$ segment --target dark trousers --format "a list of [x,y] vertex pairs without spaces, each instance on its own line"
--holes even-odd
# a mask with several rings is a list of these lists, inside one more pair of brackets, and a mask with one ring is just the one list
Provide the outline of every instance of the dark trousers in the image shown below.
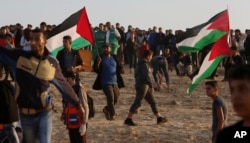
[[70,143],[86,143],[86,132],[84,136],[81,136],[79,132],[79,128],[75,128],[77,129],[69,129],[69,133]]
[[154,97],[149,91],[149,86],[145,84],[138,86],[136,86],[136,96],[134,102],[130,108],[130,112],[133,113],[135,113],[137,109],[141,106],[141,102],[144,98],[150,105],[153,113],[156,114],[158,113],[158,111]]
[[135,53],[130,53],[128,56],[129,62],[129,66],[130,70],[132,68],[134,68],[135,70],[137,62],[137,57]]
[[156,64],[158,65],[153,65],[153,76],[156,83],[160,82],[159,81],[157,74],[159,72],[163,72],[165,79],[166,83],[169,84],[169,77],[167,68],[167,64],[166,61],[162,60],[160,61],[158,61],[160,62]]
[[124,48],[123,43],[121,43],[119,49],[118,47],[117,56],[119,63],[125,64],[124,63]]
[[103,85],[103,91],[106,96],[107,100],[107,106],[105,108],[109,111],[110,115],[110,116],[114,116],[115,115],[115,111],[114,106],[118,101],[120,94],[119,89],[117,84],[113,85]]

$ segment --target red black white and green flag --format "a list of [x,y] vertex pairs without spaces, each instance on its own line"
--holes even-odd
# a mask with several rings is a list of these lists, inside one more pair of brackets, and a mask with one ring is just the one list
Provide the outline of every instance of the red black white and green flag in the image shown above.
[[47,45],[46,45],[52,56],[56,56],[59,50],[63,49],[63,36],[68,35],[70,35],[72,39],[72,49],[76,49],[77,50],[79,49],[87,46],[94,43],[94,39],[91,26],[90,25],[86,10],[85,6],[84,8],[83,8],[70,16],[60,24],[56,27],[49,33],[47,41]]
[[207,22],[187,30],[182,36],[182,40],[177,45],[179,51],[184,52],[194,52],[198,51],[202,49],[206,46],[210,44],[213,44],[211,51],[208,52],[207,55],[203,61],[198,73],[192,80],[192,82],[187,91],[189,93],[191,93],[197,86],[202,80],[210,76],[214,71],[217,67],[220,62],[224,57],[226,55],[230,53],[229,45],[228,42],[229,22],[228,10],[224,10],[213,17]]

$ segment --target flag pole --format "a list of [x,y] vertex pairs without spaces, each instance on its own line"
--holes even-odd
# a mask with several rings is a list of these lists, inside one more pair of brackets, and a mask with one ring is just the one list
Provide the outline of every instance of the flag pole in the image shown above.
[[100,57],[100,54],[98,48],[95,43],[93,44],[96,49],[97,53],[97,56]]

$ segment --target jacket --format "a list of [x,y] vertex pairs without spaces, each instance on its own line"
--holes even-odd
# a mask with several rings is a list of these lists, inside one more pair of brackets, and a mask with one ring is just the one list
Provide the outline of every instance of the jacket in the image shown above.
[[[63,73],[65,73],[67,70],[65,66],[65,58],[64,49],[63,49],[59,51],[57,55],[57,57],[56,57],[59,62],[62,72]],[[83,62],[77,50],[71,49],[72,50],[71,52],[74,58],[74,62],[73,60],[72,63],[73,66],[82,65]]]
[[152,83],[149,75],[150,74],[149,69],[149,62],[148,62],[144,59],[140,59],[137,64],[135,72],[135,85],[137,86],[141,86],[142,84],[146,84],[150,87],[152,87]]
[[[97,76],[94,83],[92,88],[95,90],[102,90],[101,78],[102,66],[101,67],[102,63],[101,61],[99,69],[96,68],[97,61],[98,57],[97,57],[94,62],[93,68],[95,73],[96,71],[97,75]],[[118,87],[121,88],[125,87],[123,78],[122,77],[120,73],[123,69],[122,65],[118,62],[117,56],[112,54],[111,57],[112,55],[115,60],[117,65],[116,70],[117,79]],[[101,58],[104,56],[102,53]]]
[[[11,50],[5,49],[7,48],[0,47],[0,61],[6,64],[15,69],[17,88],[17,103],[20,108],[27,108],[42,109],[44,106],[42,98],[41,98],[43,94],[47,97],[51,97],[49,89],[50,89],[50,83],[53,83],[56,87],[67,100],[74,105],[77,106],[79,105],[79,99],[72,88],[68,83],[62,74],[60,67],[57,60],[49,55],[49,52],[45,46],[45,52],[43,56],[39,56],[35,55],[32,51],[24,51],[20,49],[15,49]],[[51,98],[48,99],[52,100]]]

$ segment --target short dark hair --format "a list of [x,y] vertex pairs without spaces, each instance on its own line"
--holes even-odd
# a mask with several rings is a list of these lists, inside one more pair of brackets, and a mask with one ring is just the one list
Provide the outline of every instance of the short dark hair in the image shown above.
[[40,25],[45,25],[46,26],[47,25],[46,22],[41,22]]
[[31,33],[42,33],[45,39],[47,39],[47,33],[42,30],[38,28],[36,28],[32,30]]
[[108,43],[106,43],[102,45],[103,48],[110,47],[112,46]]
[[209,85],[213,87],[214,88],[218,88],[218,82],[214,80],[209,80],[211,81],[207,81],[206,80],[205,85]]
[[144,50],[143,54],[143,58],[145,58],[149,56],[149,55],[153,55],[153,51],[149,50]]
[[63,40],[70,40],[71,43],[72,39],[71,36],[67,35],[66,34],[63,38]]
[[107,23],[106,21],[106,25],[110,24],[112,23],[108,21]]
[[245,79],[250,81],[250,65],[240,65],[233,67],[229,72],[228,76],[229,78],[229,82],[232,80],[240,80]]

